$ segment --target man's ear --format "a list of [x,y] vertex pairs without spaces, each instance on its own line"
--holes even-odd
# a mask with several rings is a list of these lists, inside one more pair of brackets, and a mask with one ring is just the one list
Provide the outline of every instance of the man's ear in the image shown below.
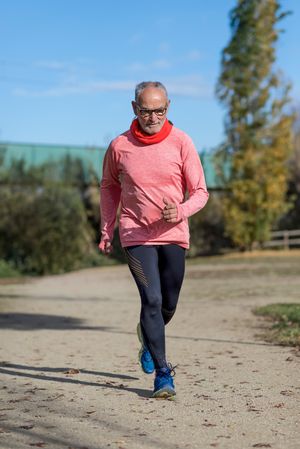
[[134,101],[131,102],[133,110],[135,115],[137,115],[137,113],[136,102]]

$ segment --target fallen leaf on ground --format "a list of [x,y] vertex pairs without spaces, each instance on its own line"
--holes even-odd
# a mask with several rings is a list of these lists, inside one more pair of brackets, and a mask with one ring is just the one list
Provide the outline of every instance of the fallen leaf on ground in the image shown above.
[[39,447],[44,448],[42,447],[46,446],[46,443],[44,442],[38,442],[36,443],[30,443],[30,446]]
[[66,371],[64,371],[64,374],[71,375],[77,374],[81,372],[77,369],[72,369],[74,368],[70,369]]
[[271,448],[271,445],[267,443],[255,443],[257,444],[252,445],[252,447],[257,448]]
[[284,390],[280,392],[280,394],[288,396],[292,396],[294,393],[290,390]]
[[[60,394],[52,398],[50,397],[49,397],[46,399],[41,400],[44,402],[49,402],[53,401],[62,397],[64,397],[64,394]],[[44,406],[39,406],[42,407],[46,407],[46,405]]]
[[29,401],[32,399],[27,396],[23,396],[25,397],[22,397],[18,399],[14,399],[7,401],[10,403],[16,403],[25,401]]
[[261,410],[257,409],[254,407],[250,407],[246,410],[249,412],[261,412]]

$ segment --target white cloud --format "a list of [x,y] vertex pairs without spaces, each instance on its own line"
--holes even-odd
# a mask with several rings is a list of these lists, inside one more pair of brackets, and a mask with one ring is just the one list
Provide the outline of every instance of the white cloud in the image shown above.
[[167,69],[171,67],[171,62],[166,59],[159,59],[154,61],[153,61],[151,65],[153,68],[160,69]]
[[[198,61],[204,56],[201,52],[195,49],[193,49],[182,55],[178,55],[178,57],[172,60],[166,57],[157,59],[146,63],[145,62],[135,61],[126,67],[127,70],[133,72],[141,72],[150,71],[154,69],[160,69],[165,70],[169,69],[173,67],[182,66],[182,64],[187,64],[193,62]],[[167,43],[161,43],[160,46],[161,47],[165,46],[165,49],[169,48]]]
[[62,86],[53,87],[53,88],[36,91],[20,88],[14,89],[13,94],[17,96],[30,97],[60,97],[70,95],[88,94],[100,92],[113,91],[132,91],[134,88],[136,83],[132,81],[118,81],[114,82],[108,81],[102,81],[100,82],[94,82]]
[[201,51],[196,50],[192,50],[188,52],[186,56],[187,60],[192,61],[196,61],[201,59],[202,55],[200,52]]
[[170,94],[183,96],[188,97],[194,97],[209,98],[213,97],[214,93],[214,86],[209,84],[200,77],[196,75],[187,76],[175,79],[169,79],[169,81],[165,82],[166,85]]
[[158,47],[159,52],[163,53],[167,53],[170,49],[170,44],[167,42],[161,42]]
[[[113,91],[128,91],[133,92],[137,81],[127,80],[111,81],[107,81],[97,81],[86,83],[80,83],[53,87],[48,89],[38,90],[32,90],[21,88],[14,89],[13,93],[15,96],[30,97],[60,97],[72,95],[86,95],[94,93]],[[213,86],[209,85],[199,76],[187,76],[181,78],[165,79],[164,82],[170,94],[188,97],[196,97],[209,98],[213,96]]]
[[135,72],[144,71],[148,69],[148,66],[145,64],[138,62],[134,62],[132,63],[126,67],[127,70]]
[[70,68],[70,64],[66,62],[62,61],[52,60],[43,60],[39,61],[36,61],[34,64],[35,66],[52,70],[63,70],[68,69]]
[[161,58],[163,59],[158,59],[150,62],[148,63],[143,63],[136,61],[126,67],[126,69],[132,72],[143,72],[148,71],[148,72],[154,69],[169,69],[172,65],[172,64],[169,60],[165,59]]
[[132,44],[137,44],[141,42],[143,37],[141,33],[136,33],[132,35],[129,38],[129,43]]

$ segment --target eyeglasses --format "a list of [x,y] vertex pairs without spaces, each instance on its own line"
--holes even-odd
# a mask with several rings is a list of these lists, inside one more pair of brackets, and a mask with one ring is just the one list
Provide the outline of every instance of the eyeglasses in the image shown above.
[[153,112],[157,117],[162,117],[166,114],[167,108],[167,107],[150,110],[151,109],[144,109],[140,108],[140,106],[136,104],[136,106],[138,109],[140,114],[143,118],[147,118],[151,116]]

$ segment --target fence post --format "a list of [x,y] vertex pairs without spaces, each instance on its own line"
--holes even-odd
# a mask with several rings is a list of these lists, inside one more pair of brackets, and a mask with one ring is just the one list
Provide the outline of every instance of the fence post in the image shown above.
[[283,238],[284,249],[290,250],[289,249],[289,231],[284,231]]

